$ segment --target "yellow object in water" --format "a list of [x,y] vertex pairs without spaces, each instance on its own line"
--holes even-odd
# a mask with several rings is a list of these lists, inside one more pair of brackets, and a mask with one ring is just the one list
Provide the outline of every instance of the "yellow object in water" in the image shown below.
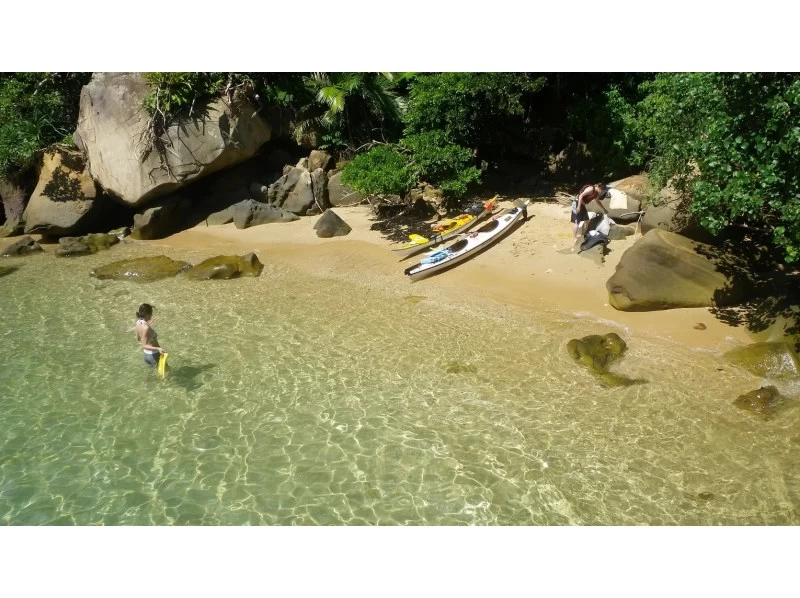
[[164,352],[160,354],[158,363],[157,370],[158,375],[162,378],[166,378],[166,369],[168,353]]

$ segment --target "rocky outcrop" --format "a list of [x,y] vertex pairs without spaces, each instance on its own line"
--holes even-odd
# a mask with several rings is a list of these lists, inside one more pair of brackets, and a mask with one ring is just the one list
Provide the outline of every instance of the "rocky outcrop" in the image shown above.
[[611,387],[627,386],[646,382],[645,380],[633,379],[617,374],[611,373],[608,369],[611,364],[621,358],[627,349],[626,343],[615,333],[610,333],[603,335],[591,335],[578,339],[571,339],[567,345],[567,351],[572,358],[585,367],[592,373],[597,376],[602,386]]
[[333,168],[335,163],[332,156],[328,153],[320,150],[313,150],[308,157],[308,170],[313,172],[318,169],[321,169],[326,172]]
[[689,212],[690,201],[675,190],[672,186],[668,185],[657,194],[643,215],[641,223],[642,231],[646,232],[653,229],[659,229],[677,233],[693,240],[706,243],[713,242],[714,238],[709,232],[702,228],[694,217]]
[[299,216],[270,204],[262,203],[249,199],[240,202],[221,212],[209,216],[209,223],[224,224],[233,221],[236,227],[242,229],[258,225],[277,222],[288,222],[298,220]]
[[250,253],[244,256],[219,256],[210,258],[191,268],[184,273],[189,278],[197,280],[228,279],[243,276],[258,277],[263,269],[263,265],[254,253]]
[[336,172],[329,177],[327,185],[329,202],[332,207],[339,207],[345,205],[354,205],[362,202],[364,198],[360,193],[346,186],[341,183],[341,172]]
[[184,224],[189,216],[192,206],[191,200],[180,196],[174,196],[160,202],[156,205],[147,209],[143,213],[134,215],[131,237],[134,239],[147,240],[164,238],[178,231]]
[[42,247],[31,237],[26,235],[15,242],[9,245],[4,249],[0,251],[0,256],[9,257],[16,257],[30,254],[43,252]]
[[779,407],[784,403],[785,397],[783,397],[775,386],[765,386],[758,389],[739,396],[733,403],[737,407],[768,419],[774,416]]
[[748,271],[746,262],[740,257],[715,247],[692,241],[675,233],[654,229],[646,234],[623,254],[614,273],[608,281],[606,286],[609,293],[609,303],[617,309],[625,311],[642,311],[689,307],[719,307],[741,303],[747,299],[753,288],[753,280]]
[[[17,229],[21,230],[26,197],[24,191],[15,185],[3,180],[0,183],[0,203],[2,203],[4,220],[4,226],[12,235]],[[0,237],[8,235],[0,235]]]
[[87,154],[92,177],[107,191],[127,205],[139,206],[172,192],[204,176],[240,162],[252,156],[271,136],[270,127],[246,101],[235,98],[231,105],[223,99],[218,99],[205,106],[194,106],[193,114],[170,126],[161,138],[162,147],[160,151],[147,141],[146,134],[148,115],[142,108],[142,102],[150,90],[141,73],[96,73],[82,91],[76,135]]
[[91,177],[80,152],[64,149],[55,149],[44,154],[43,161],[38,183],[29,200],[23,216],[25,224],[25,232],[37,232],[55,236],[87,232],[103,213],[104,203],[109,201]]
[[111,233],[96,233],[80,237],[61,237],[59,240],[59,247],[56,251],[56,256],[63,257],[68,257],[86,255],[92,254],[102,250],[106,250],[120,242],[118,236]]
[[267,196],[269,202],[275,205],[298,215],[306,215],[311,211],[326,210],[330,205],[328,200],[327,177],[321,168],[311,171],[300,165],[290,169],[275,182],[268,187]]
[[141,282],[148,282],[172,277],[192,266],[188,263],[171,259],[165,256],[154,256],[117,261],[92,269],[90,275],[99,279],[129,279]]
[[352,228],[335,213],[331,209],[327,209],[317,221],[313,227],[318,237],[325,238],[340,236],[345,236],[351,232]]

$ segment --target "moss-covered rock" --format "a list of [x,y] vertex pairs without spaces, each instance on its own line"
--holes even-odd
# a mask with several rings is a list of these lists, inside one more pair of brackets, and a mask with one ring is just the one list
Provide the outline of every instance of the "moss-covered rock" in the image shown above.
[[86,255],[96,253],[101,250],[105,250],[118,243],[119,239],[116,235],[109,233],[93,233],[80,237],[63,237],[59,239],[60,246],[56,251],[56,255],[64,257]]
[[591,335],[578,339],[571,339],[567,345],[567,350],[571,357],[597,376],[603,386],[611,387],[626,386],[646,382],[640,379],[633,379],[617,374],[612,373],[608,371],[609,366],[615,361],[622,357],[627,348],[626,343],[615,333],[609,333],[605,335]]
[[16,257],[36,253],[40,253],[44,251],[43,249],[32,237],[25,235],[15,242],[9,245],[4,249],[0,251],[0,255],[10,257]]
[[735,399],[733,404],[739,408],[761,416],[769,418],[773,416],[780,405],[784,402],[784,398],[779,392],[775,386],[766,386],[742,395]]
[[728,351],[725,356],[730,362],[758,376],[768,378],[778,378],[795,377],[800,375],[800,359],[790,344],[782,342],[761,342]]
[[206,260],[186,271],[185,275],[190,278],[198,280],[221,279],[228,279],[243,276],[251,276],[258,277],[263,269],[263,265],[254,253],[250,253],[244,256],[217,256]]
[[165,256],[148,257],[117,261],[96,268],[91,271],[91,275],[100,279],[132,279],[137,281],[146,282],[172,277],[192,266],[186,262],[174,260]]

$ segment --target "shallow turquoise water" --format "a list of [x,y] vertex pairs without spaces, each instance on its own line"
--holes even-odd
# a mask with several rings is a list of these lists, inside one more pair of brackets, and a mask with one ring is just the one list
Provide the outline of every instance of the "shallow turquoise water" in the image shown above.
[[[44,255],[6,260],[20,269],[0,279],[0,516],[2,524],[415,524],[615,524],[795,524],[800,521],[799,420],[794,408],[772,421],[761,421],[730,405],[737,395],[763,382],[729,366],[713,354],[633,338],[607,324],[593,323],[555,312],[533,316],[502,310],[466,310],[425,296],[425,287],[410,287],[406,296],[371,283],[310,277],[268,260],[260,279],[200,282],[177,279],[148,284],[90,279],[92,267],[129,256],[157,254],[153,247],[131,244],[89,257],[65,259]],[[599,387],[589,373],[575,367],[564,349],[570,337],[618,330],[629,344],[629,353],[615,371],[649,380],[648,384],[611,391]],[[138,303],[154,303],[160,340],[170,353],[171,377],[161,382],[143,362],[130,329]],[[195,262],[212,254],[186,251],[183,255]]]

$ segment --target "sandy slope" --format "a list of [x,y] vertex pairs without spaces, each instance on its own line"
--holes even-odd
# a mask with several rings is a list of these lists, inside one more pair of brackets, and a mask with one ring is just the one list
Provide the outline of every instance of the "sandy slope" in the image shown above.
[[[752,341],[743,327],[734,328],[719,321],[705,308],[686,309],[639,313],[620,312],[609,306],[605,284],[625,250],[634,242],[633,237],[620,241],[611,241],[604,265],[571,252],[572,241],[568,206],[552,202],[536,202],[529,206],[530,219],[496,245],[461,265],[413,284],[403,274],[404,268],[418,261],[418,255],[401,262],[389,251],[393,244],[370,227],[374,221],[368,205],[334,210],[354,229],[346,237],[319,239],[312,228],[318,217],[303,218],[296,222],[269,224],[238,231],[232,224],[220,226],[200,225],[162,240],[146,242],[179,250],[183,248],[203,249],[210,256],[255,251],[263,263],[272,260],[287,263],[318,275],[349,279],[360,284],[375,285],[409,295],[434,296],[443,300],[493,302],[511,305],[540,312],[550,310],[567,311],[587,320],[587,334],[596,333],[597,325],[591,320],[607,320],[626,327],[633,333],[679,343],[692,348],[721,350]],[[694,329],[699,322],[705,325],[705,330]],[[501,207],[511,206],[512,202],[501,202]]]

